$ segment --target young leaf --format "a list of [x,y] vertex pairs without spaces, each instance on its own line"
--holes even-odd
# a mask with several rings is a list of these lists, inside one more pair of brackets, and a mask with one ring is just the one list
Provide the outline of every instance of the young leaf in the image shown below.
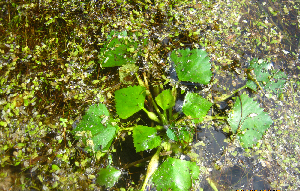
[[205,50],[197,49],[189,50],[191,49],[180,49],[176,51],[175,50],[170,54],[171,59],[174,63],[176,72],[180,81],[188,81],[193,82],[200,83],[205,85],[209,83],[212,76],[211,67],[211,65],[209,61],[209,57],[207,57],[207,54]]
[[[90,106],[86,113],[83,117],[81,121],[73,131],[72,131],[77,139],[82,136],[83,139],[87,146],[95,151],[97,151],[101,149],[101,148],[105,150],[106,149],[110,146],[111,142],[115,136],[116,131],[116,127],[115,127],[110,123],[109,114],[108,110],[104,104],[97,104],[99,105],[94,105]],[[91,137],[85,136],[84,133],[88,133],[86,132],[91,132]]]
[[247,86],[248,87],[255,91],[257,90],[257,82],[261,88],[263,86],[266,91],[272,90],[273,91],[280,90],[283,86],[285,83],[287,76],[284,72],[277,70],[273,69],[272,71],[271,67],[271,63],[253,58],[250,62],[250,66],[248,69],[254,71],[250,74],[248,74],[248,79],[249,79],[246,84]]
[[160,93],[155,99],[156,103],[164,110],[166,110],[173,107],[174,105],[175,107],[175,100],[170,89],[166,90],[165,90]]
[[138,86],[135,86],[131,87],[125,88],[115,91],[116,109],[117,114],[123,119],[126,119],[134,114],[143,108],[144,108],[144,103],[146,95],[146,88],[144,87]]
[[201,123],[212,105],[212,103],[203,98],[199,95],[195,93],[192,93],[188,92],[185,98],[182,109],[184,114],[193,118],[197,118],[192,120],[193,121],[196,123]]
[[168,190],[170,189],[174,191],[189,190],[192,186],[192,182],[196,179],[198,178],[199,174],[200,173],[199,168],[196,164],[197,163],[172,158],[170,157],[161,165],[159,167],[153,175],[153,181],[157,187],[157,190]]
[[133,130],[133,137],[134,145],[136,149],[136,152],[144,151],[145,150],[152,149],[160,145],[161,143],[161,139],[158,135],[157,137],[157,131],[155,128],[144,126],[138,125],[140,126],[136,126]]
[[108,167],[100,169],[98,175],[97,179],[97,183],[102,186],[110,187],[114,186],[114,185],[118,180],[121,174],[121,171],[114,168],[110,166],[108,166]]
[[[246,95],[242,94],[239,99],[238,97],[233,107],[232,111],[229,115],[228,122],[232,129],[233,133],[238,133],[239,139],[242,144],[244,148],[252,147],[257,141],[261,139],[264,133],[270,126],[273,122],[266,112],[264,112],[262,108],[260,108],[258,103],[254,101]],[[240,125],[240,132],[237,131]]]

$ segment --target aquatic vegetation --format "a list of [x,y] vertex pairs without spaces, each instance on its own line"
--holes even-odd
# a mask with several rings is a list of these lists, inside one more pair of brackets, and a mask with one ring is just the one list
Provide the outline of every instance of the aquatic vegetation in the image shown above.
[[[178,152],[178,150],[173,150],[171,146],[165,145],[180,144],[185,147],[193,140],[194,126],[206,120],[227,120],[231,128],[231,132],[237,137],[244,148],[251,148],[260,140],[265,132],[273,122],[266,112],[251,98],[245,94],[234,97],[235,101],[234,105],[228,113],[228,116],[207,116],[208,112],[215,103],[207,99],[196,93],[187,92],[183,103],[182,110],[184,117],[173,111],[177,97],[177,91],[175,85],[170,89],[158,89],[158,94],[154,94],[148,84],[148,81],[144,73],[144,81],[140,78],[137,70],[132,70],[132,76],[136,76],[139,85],[128,86],[115,91],[115,104],[116,112],[120,119],[127,119],[142,110],[146,113],[150,120],[155,122],[155,126],[136,125],[129,127],[123,127],[122,123],[118,122],[120,128],[117,128],[116,123],[119,119],[113,119],[106,108],[104,104],[94,105],[89,108],[79,124],[73,131],[76,137],[84,140],[88,149],[92,152],[108,150],[112,141],[119,132],[126,130],[132,132],[134,146],[137,152],[158,148],[159,152],[162,148],[165,152]],[[153,170],[147,172],[143,188],[144,189],[152,174],[153,182],[158,189],[186,190],[192,187],[192,183],[199,175],[199,168],[196,164],[189,161],[181,160],[170,156],[164,157],[165,162],[158,166],[159,154],[155,154],[150,163],[148,168],[158,167],[157,171]],[[196,83],[209,84],[212,76],[211,67],[207,54],[204,50],[192,49],[181,49],[172,51],[170,58],[174,62],[179,81],[188,81]],[[249,70],[254,69],[255,76],[251,78],[248,75],[248,83],[242,88],[249,87],[254,87],[253,82],[268,80],[279,75],[283,78],[286,77],[280,73],[275,73],[271,78],[261,71],[267,64],[257,66],[258,69],[254,68],[256,65],[251,64]],[[108,169],[100,169],[100,175],[97,180],[101,183],[105,182],[109,175],[103,176],[103,172]],[[116,49],[116,53],[123,58],[121,55],[125,51]],[[154,106],[146,109],[145,102],[150,103]],[[112,173],[113,182],[118,182],[114,173]],[[272,86],[272,88],[279,90],[280,86]],[[228,99],[229,96],[225,95],[222,99]],[[241,90],[241,88],[234,92],[236,93]],[[220,98],[216,101],[223,101]],[[280,81],[281,86],[284,81]],[[107,55],[109,60],[110,55]]]
[[[139,189],[143,181],[146,188],[158,185],[154,178],[167,172],[169,165],[180,159],[187,164],[183,170],[198,174],[197,170],[192,170],[196,160],[201,172],[198,179],[190,176],[189,183],[177,186],[167,180],[167,187],[188,189],[191,184],[195,190],[202,181],[211,178],[212,174],[205,171],[212,164],[202,164],[198,161],[207,157],[195,156],[189,159],[195,145],[201,144],[205,150],[210,147],[201,142],[196,144],[200,127],[210,125],[215,128],[217,124],[226,124],[223,130],[233,135],[231,141],[242,145],[253,144],[254,148],[243,154],[254,153],[255,161],[263,162],[263,155],[256,157],[258,153],[270,151],[270,147],[287,148],[286,142],[279,141],[273,138],[298,140],[295,128],[283,128],[282,117],[272,118],[276,124],[262,140],[244,143],[242,138],[247,132],[244,126],[249,117],[257,117],[255,112],[240,118],[233,113],[244,115],[243,106],[244,94],[250,96],[254,104],[260,104],[270,116],[277,112],[269,104],[275,98],[280,107],[287,105],[297,105],[294,92],[285,92],[276,98],[277,90],[273,91],[264,86],[268,81],[260,79],[254,68],[260,67],[261,61],[247,70],[243,67],[249,57],[271,58],[277,68],[278,59],[282,59],[281,63],[288,61],[295,47],[285,47],[286,36],[298,37],[288,25],[275,27],[269,22],[264,21],[266,15],[252,14],[252,10],[256,10],[256,6],[241,11],[243,2],[201,1],[167,1],[163,2],[147,1],[106,1],[75,1],[49,2],[9,1],[1,3],[0,48],[1,56],[0,99],[1,121],[0,119],[1,182],[10,182],[4,190],[101,190],[105,188],[133,190]],[[144,97],[137,111],[128,117],[121,118],[116,109],[116,92],[131,87],[138,87]],[[293,152],[281,154],[279,163],[283,170],[272,173],[273,179],[274,188],[281,184],[282,179],[294,182],[298,180],[288,178],[297,170],[297,141],[292,141],[295,148],[286,150]],[[238,87],[247,80],[253,84],[232,93],[231,81],[218,81],[219,76],[233,77],[232,65],[238,65],[234,70],[244,77],[235,80]],[[199,61],[191,57],[199,55],[210,55],[202,58],[205,68],[198,66],[208,73],[199,77],[195,72],[179,74],[187,69],[181,65],[186,61],[195,69]],[[204,108],[201,115],[191,109],[188,97],[206,102],[209,112]],[[280,109],[278,113],[291,123],[297,124],[297,110]],[[168,77],[168,57],[180,78],[180,84]],[[259,71],[268,71],[271,84],[279,82],[285,78],[275,77],[276,69],[273,74],[271,64],[268,60],[268,67]],[[286,12],[296,4],[284,4],[285,21],[290,19],[289,25],[297,26]],[[228,125],[227,116],[239,121],[236,131]],[[195,88],[185,88],[185,81],[196,79]],[[250,126],[251,130],[260,136],[264,131]],[[225,103],[226,111],[218,114],[219,104],[223,108]],[[8,168],[16,177],[1,172]],[[284,86],[285,91],[289,87],[296,88],[291,80],[288,86]],[[145,161],[151,160],[145,173]],[[270,138],[269,133],[276,130],[275,135]],[[230,166],[227,162],[220,171]],[[286,71],[293,69],[291,62]],[[219,182],[212,179],[209,183],[215,182],[217,187]],[[225,157],[229,159],[231,154],[230,150]],[[197,103],[194,110],[201,109]],[[267,154],[274,159],[274,153]],[[91,129],[95,124],[99,129]],[[172,161],[165,165],[161,165],[166,161]],[[255,99],[262,97],[264,102]],[[184,101],[185,107],[179,106]],[[173,180],[179,175],[172,175]],[[211,64],[205,63],[211,59]],[[215,96],[220,96],[219,102]],[[271,17],[269,21],[276,21]],[[239,144],[232,144],[235,148]]]

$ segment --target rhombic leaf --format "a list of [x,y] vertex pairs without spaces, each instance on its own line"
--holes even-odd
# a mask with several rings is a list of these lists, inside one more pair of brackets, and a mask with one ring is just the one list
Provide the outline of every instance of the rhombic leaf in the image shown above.
[[144,151],[145,150],[152,149],[160,145],[161,143],[161,139],[158,135],[157,137],[157,131],[155,128],[144,126],[139,125],[133,129],[133,138],[135,149],[136,147],[136,152]]
[[196,163],[178,159],[175,159],[170,157],[161,165],[159,167],[153,175],[153,181],[157,187],[157,190],[169,190],[175,191],[190,190],[193,181],[198,178],[199,174],[200,173],[199,168],[196,164]]
[[117,114],[123,119],[126,119],[134,114],[143,108],[144,108],[144,103],[146,95],[146,88],[145,88],[141,86],[135,86],[131,87],[125,88],[115,91],[116,109]]
[[211,65],[209,61],[209,57],[207,57],[207,52],[206,54],[205,50],[197,49],[189,50],[191,49],[179,49],[181,50],[173,51],[171,54],[171,59],[174,63],[175,65],[175,69],[178,76],[179,80],[183,81],[187,81],[199,83],[206,85],[210,82],[212,75],[211,69]]
[[[264,112],[262,108],[260,108],[258,103],[254,101],[246,95],[244,94],[237,98],[231,113],[229,116],[228,122],[232,129],[233,133],[238,133],[239,140],[244,148],[252,147],[257,141],[261,139],[263,135],[273,122],[266,112]],[[236,131],[240,125],[240,132]]]
[[[116,131],[116,127],[113,126],[110,122],[109,113],[105,105],[104,104],[100,104],[98,105],[94,105],[90,106],[86,113],[83,117],[81,121],[73,131],[74,135],[75,133],[76,138],[82,137],[87,146],[88,147],[95,151],[97,151],[101,149],[101,148],[105,150],[109,147],[115,135]],[[92,134],[89,137],[88,133],[89,135],[88,131]]]
[[192,93],[188,92],[185,98],[182,109],[184,114],[193,118],[195,118],[192,120],[196,123],[199,123],[203,121],[203,119],[207,114],[207,113],[212,105],[212,103],[203,98],[199,95],[195,93]]

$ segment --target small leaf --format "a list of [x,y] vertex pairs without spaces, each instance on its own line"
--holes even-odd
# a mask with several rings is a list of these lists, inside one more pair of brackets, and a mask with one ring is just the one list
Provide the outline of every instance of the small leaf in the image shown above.
[[182,109],[184,114],[193,118],[197,118],[192,120],[193,121],[196,123],[201,123],[212,105],[212,103],[203,98],[199,95],[195,93],[192,93],[188,92],[185,98]]
[[114,185],[118,180],[121,175],[121,171],[114,168],[110,166],[108,166],[108,167],[100,169],[98,175],[97,179],[97,183],[102,186],[110,187],[114,186]]
[[211,65],[209,61],[209,57],[207,57],[207,54],[205,50],[197,49],[189,50],[191,49],[180,49],[176,51],[175,50],[171,53],[170,57],[171,59],[174,63],[176,72],[180,81],[187,81],[199,83],[206,85],[210,82],[212,75],[211,69]]
[[168,138],[174,141],[177,141],[178,140],[175,134],[173,129],[172,128],[168,128],[166,132],[168,137],[170,137]]
[[133,130],[133,135],[134,145],[136,149],[136,152],[144,151],[145,150],[152,149],[160,145],[161,143],[161,139],[158,135],[157,137],[157,131],[155,128],[144,126],[138,125],[140,126],[136,126]]
[[[228,122],[232,129],[233,133],[238,133],[239,139],[242,144],[244,148],[252,147],[257,141],[261,139],[263,135],[273,122],[266,112],[264,112],[262,108],[260,108],[258,103],[254,101],[246,95],[243,94],[237,99],[229,116]],[[241,132],[237,132],[239,125]]]
[[173,107],[174,105],[175,107],[175,100],[170,89],[166,90],[165,90],[160,93],[155,99],[156,103],[164,110],[166,110]]
[[144,108],[144,103],[146,95],[146,88],[144,87],[138,86],[135,86],[131,87],[125,88],[115,91],[116,109],[117,114],[123,119],[126,119],[134,114],[143,108]]
[[172,158],[170,157],[161,165],[159,167],[153,175],[153,182],[155,183],[157,190],[168,190],[170,189],[174,191],[189,190],[190,190],[192,186],[192,182],[196,180],[198,178],[199,174],[200,173],[199,168],[196,164],[197,163]]

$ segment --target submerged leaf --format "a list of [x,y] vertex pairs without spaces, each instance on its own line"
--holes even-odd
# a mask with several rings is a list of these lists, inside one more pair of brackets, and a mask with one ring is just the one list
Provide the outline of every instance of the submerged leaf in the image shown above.
[[[108,41],[101,50],[103,53],[104,58],[99,60],[101,61],[102,67],[108,67],[121,66],[125,64],[132,63],[136,62],[135,61],[132,56],[126,56],[126,55],[128,51],[126,50],[131,47],[129,43],[127,38],[126,40],[127,35],[127,31],[119,32],[112,31],[110,35],[108,37]],[[131,42],[132,46],[137,47],[137,43],[135,42],[136,43],[132,43]]]
[[257,90],[257,83],[259,83],[259,86],[264,88],[267,91],[274,91],[274,92],[281,89],[285,83],[287,76],[285,73],[279,70],[272,69],[272,64],[268,62],[255,58],[250,61],[250,66],[248,69],[254,71],[250,74],[248,74],[248,80],[246,85],[250,88],[255,91]]
[[210,82],[212,75],[211,69],[211,65],[209,61],[209,57],[207,57],[207,54],[205,50],[197,49],[180,49],[176,51],[175,50],[170,54],[171,59],[174,63],[176,72],[180,81],[187,81],[199,83],[206,85]]
[[192,93],[188,92],[185,98],[182,109],[184,114],[193,118],[195,119],[191,120],[195,122],[195,123],[199,123],[203,121],[203,119],[207,114],[207,113],[212,105],[212,103],[203,98],[199,95],[195,93]]
[[141,86],[135,86],[131,87],[125,88],[115,91],[116,109],[117,114],[123,119],[126,119],[134,114],[143,108],[144,108],[144,103],[146,95],[146,88]]
[[[94,105],[90,106],[86,113],[83,117],[81,121],[73,131],[73,134],[74,132],[76,138],[82,137],[87,146],[88,147],[95,151],[101,150],[102,147],[102,149],[106,149],[110,146],[111,142],[115,136],[116,131],[116,127],[113,126],[110,122],[109,113],[105,105],[103,104],[97,104],[99,105]],[[92,133],[90,134],[90,136],[88,132]]]
[[[248,96],[244,94],[238,97],[229,116],[228,122],[232,129],[233,133],[238,133],[239,139],[242,144],[244,148],[252,147],[257,141],[261,139],[263,135],[273,122],[266,112],[264,112],[262,108],[260,108],[258,103]],[[240,125],[240,132],[237,131]]]
[[97,183],[102,186],[110,187],[114,186],[114,185],[118,180],[121,174],[121,171],[114,168],[110,166],[108,166],[108,167],[100,169],[98,175],[97,179]]
[[133,138],[135,149],[136,147],[136,152],[144,151],[145,150],[152,149],[160,145],[161,143],[161,139],[158,135],[157,137],[157,131],[155,128],[144,126],[139,125],[133,129]]
[[174,191],[189,190],[192,186],[192,182],[196,180],[198,177],[200,172],[198,167],[195,162],[191,162],[183,160],[177,159],[172,158],[170,157],[161,165],[159,167],[153,175],[153,181],[155,184],[157,188],[157,190],[168,190],[170,189]]

